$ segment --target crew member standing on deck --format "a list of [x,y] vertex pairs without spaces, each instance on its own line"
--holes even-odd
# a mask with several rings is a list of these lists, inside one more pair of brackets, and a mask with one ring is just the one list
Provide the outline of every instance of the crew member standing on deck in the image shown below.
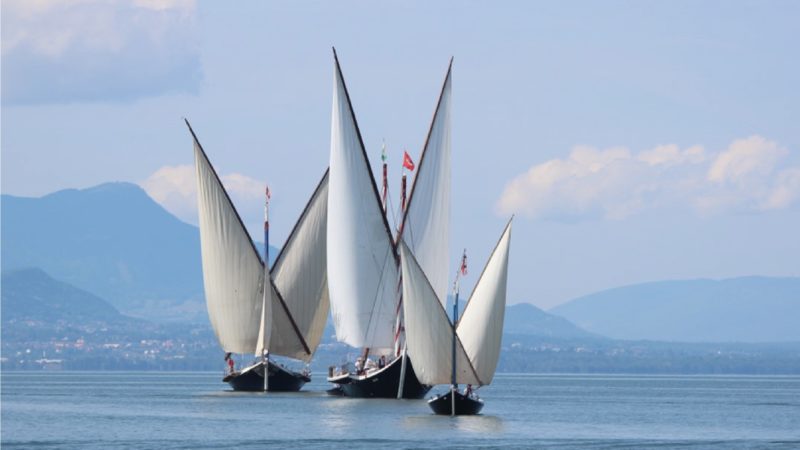
[[235,370],[235,364],[230,352],[225,354],[225,359],[227,363],[228,369],[229,374],[233,374]]

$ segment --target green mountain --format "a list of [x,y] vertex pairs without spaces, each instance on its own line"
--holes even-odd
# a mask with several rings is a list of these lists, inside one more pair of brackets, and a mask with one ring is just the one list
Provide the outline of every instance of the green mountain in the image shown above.
[[779,342],[800,341],[800,278],[743,277],[723,280],[694,280],[653,282],[611,289],[578,298],[548,311],[565,318],[591,332],[618,339],[642,339],[679,342]]

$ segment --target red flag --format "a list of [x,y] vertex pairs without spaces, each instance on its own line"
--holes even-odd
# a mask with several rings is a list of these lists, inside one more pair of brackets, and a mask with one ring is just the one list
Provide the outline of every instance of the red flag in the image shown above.
[[462,260],[460,270],[462,275],[466,276],[467,274],[467,258],[466,251],[464,251],[462,258]]
[[415,169],[415,165],[409,154],[405,151],[404,150],[403,167],[408,169],[408,170],[412,171]]

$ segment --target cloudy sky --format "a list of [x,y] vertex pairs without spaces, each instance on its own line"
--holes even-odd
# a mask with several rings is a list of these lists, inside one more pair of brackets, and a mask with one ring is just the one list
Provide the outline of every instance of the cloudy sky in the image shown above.
[[396,197],[403,148],[418,157],[449,59],[453,55],[453,260],[467,247],[473,283],[509,215],[515,214],[508,303],[529,302],[545,308],[597,290],[643,281],[751,275],[800,276],[800,61],[795,55],[800,41],[800,2],[507,2],[490,8],[476,2],[237,2],[233,6],[193,0],[76,1],[9,0],[2,3],[2,193],[34,197],[65,188],[83,188],[109,181],[137,182],[156,200],[187,222],[196,223],[191,141],[181,118],[188,117],[251,229],[260,229],[263,184],[269,182],[273,195],[273,237],[282,242],[328,163],[333,64],[330,46],[337,48],[366,145],[376,169],[384,139],[389,151],[392,192]]

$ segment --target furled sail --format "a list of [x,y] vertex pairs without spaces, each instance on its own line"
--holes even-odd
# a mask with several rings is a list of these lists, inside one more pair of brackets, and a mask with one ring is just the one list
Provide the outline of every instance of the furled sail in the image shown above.
[[264,270],[259,256],[229,197],[192,131],[194,142],[201,248],[206,300],[210,321],[222,348],[227,352],[255,353],[261,327],[264,278]]
[[457,325],[457,332],[471,361],[479,377],[486,385],[492,381],[499,358],[505,310],[508,264],[511,230],[511,221],[509,221],[498,243],[492,253],[476,285],[460,320]]
[[328,279],[332,314],[338,340],[355,347],[385,348],[392,347],[398,278],[395,248],[387,222],[382,210],[378,193],[335,51],[335,61],[331,134],[331,144],[327,234]]
[[[320,342],[327,319],[329,306],[327,276],[327,255],[328,172],[326,171],[277,258],[271,270],[274,288],[282,297],[294,321],[276,319],[273,324],[271,344],[271,351],[298,359],[308,361]],[[296,338],[295,327],[306,343]],[[272,310],[281,310],[281,306],[274,306]]]
[[[421,383],[432,385],[450,383],[452,374],[452,349],[453,327],[433,288],[410,250],[405,243],[401,241],[400,246],[402,273],[403,297],[403,305],[405,320],[407,352],[413,363],[415,373]],[[456,353],[456,382],[479,385],[483,384],[473,368],[461,342],[457,340]]]
[[451,183],[451,82],[452,60],[451,60],[421,156],[401,228],[402,238],[411,249],[420,265],[430,281],[438,297],[442,302],[446,301],[448,280],[449,238]]

